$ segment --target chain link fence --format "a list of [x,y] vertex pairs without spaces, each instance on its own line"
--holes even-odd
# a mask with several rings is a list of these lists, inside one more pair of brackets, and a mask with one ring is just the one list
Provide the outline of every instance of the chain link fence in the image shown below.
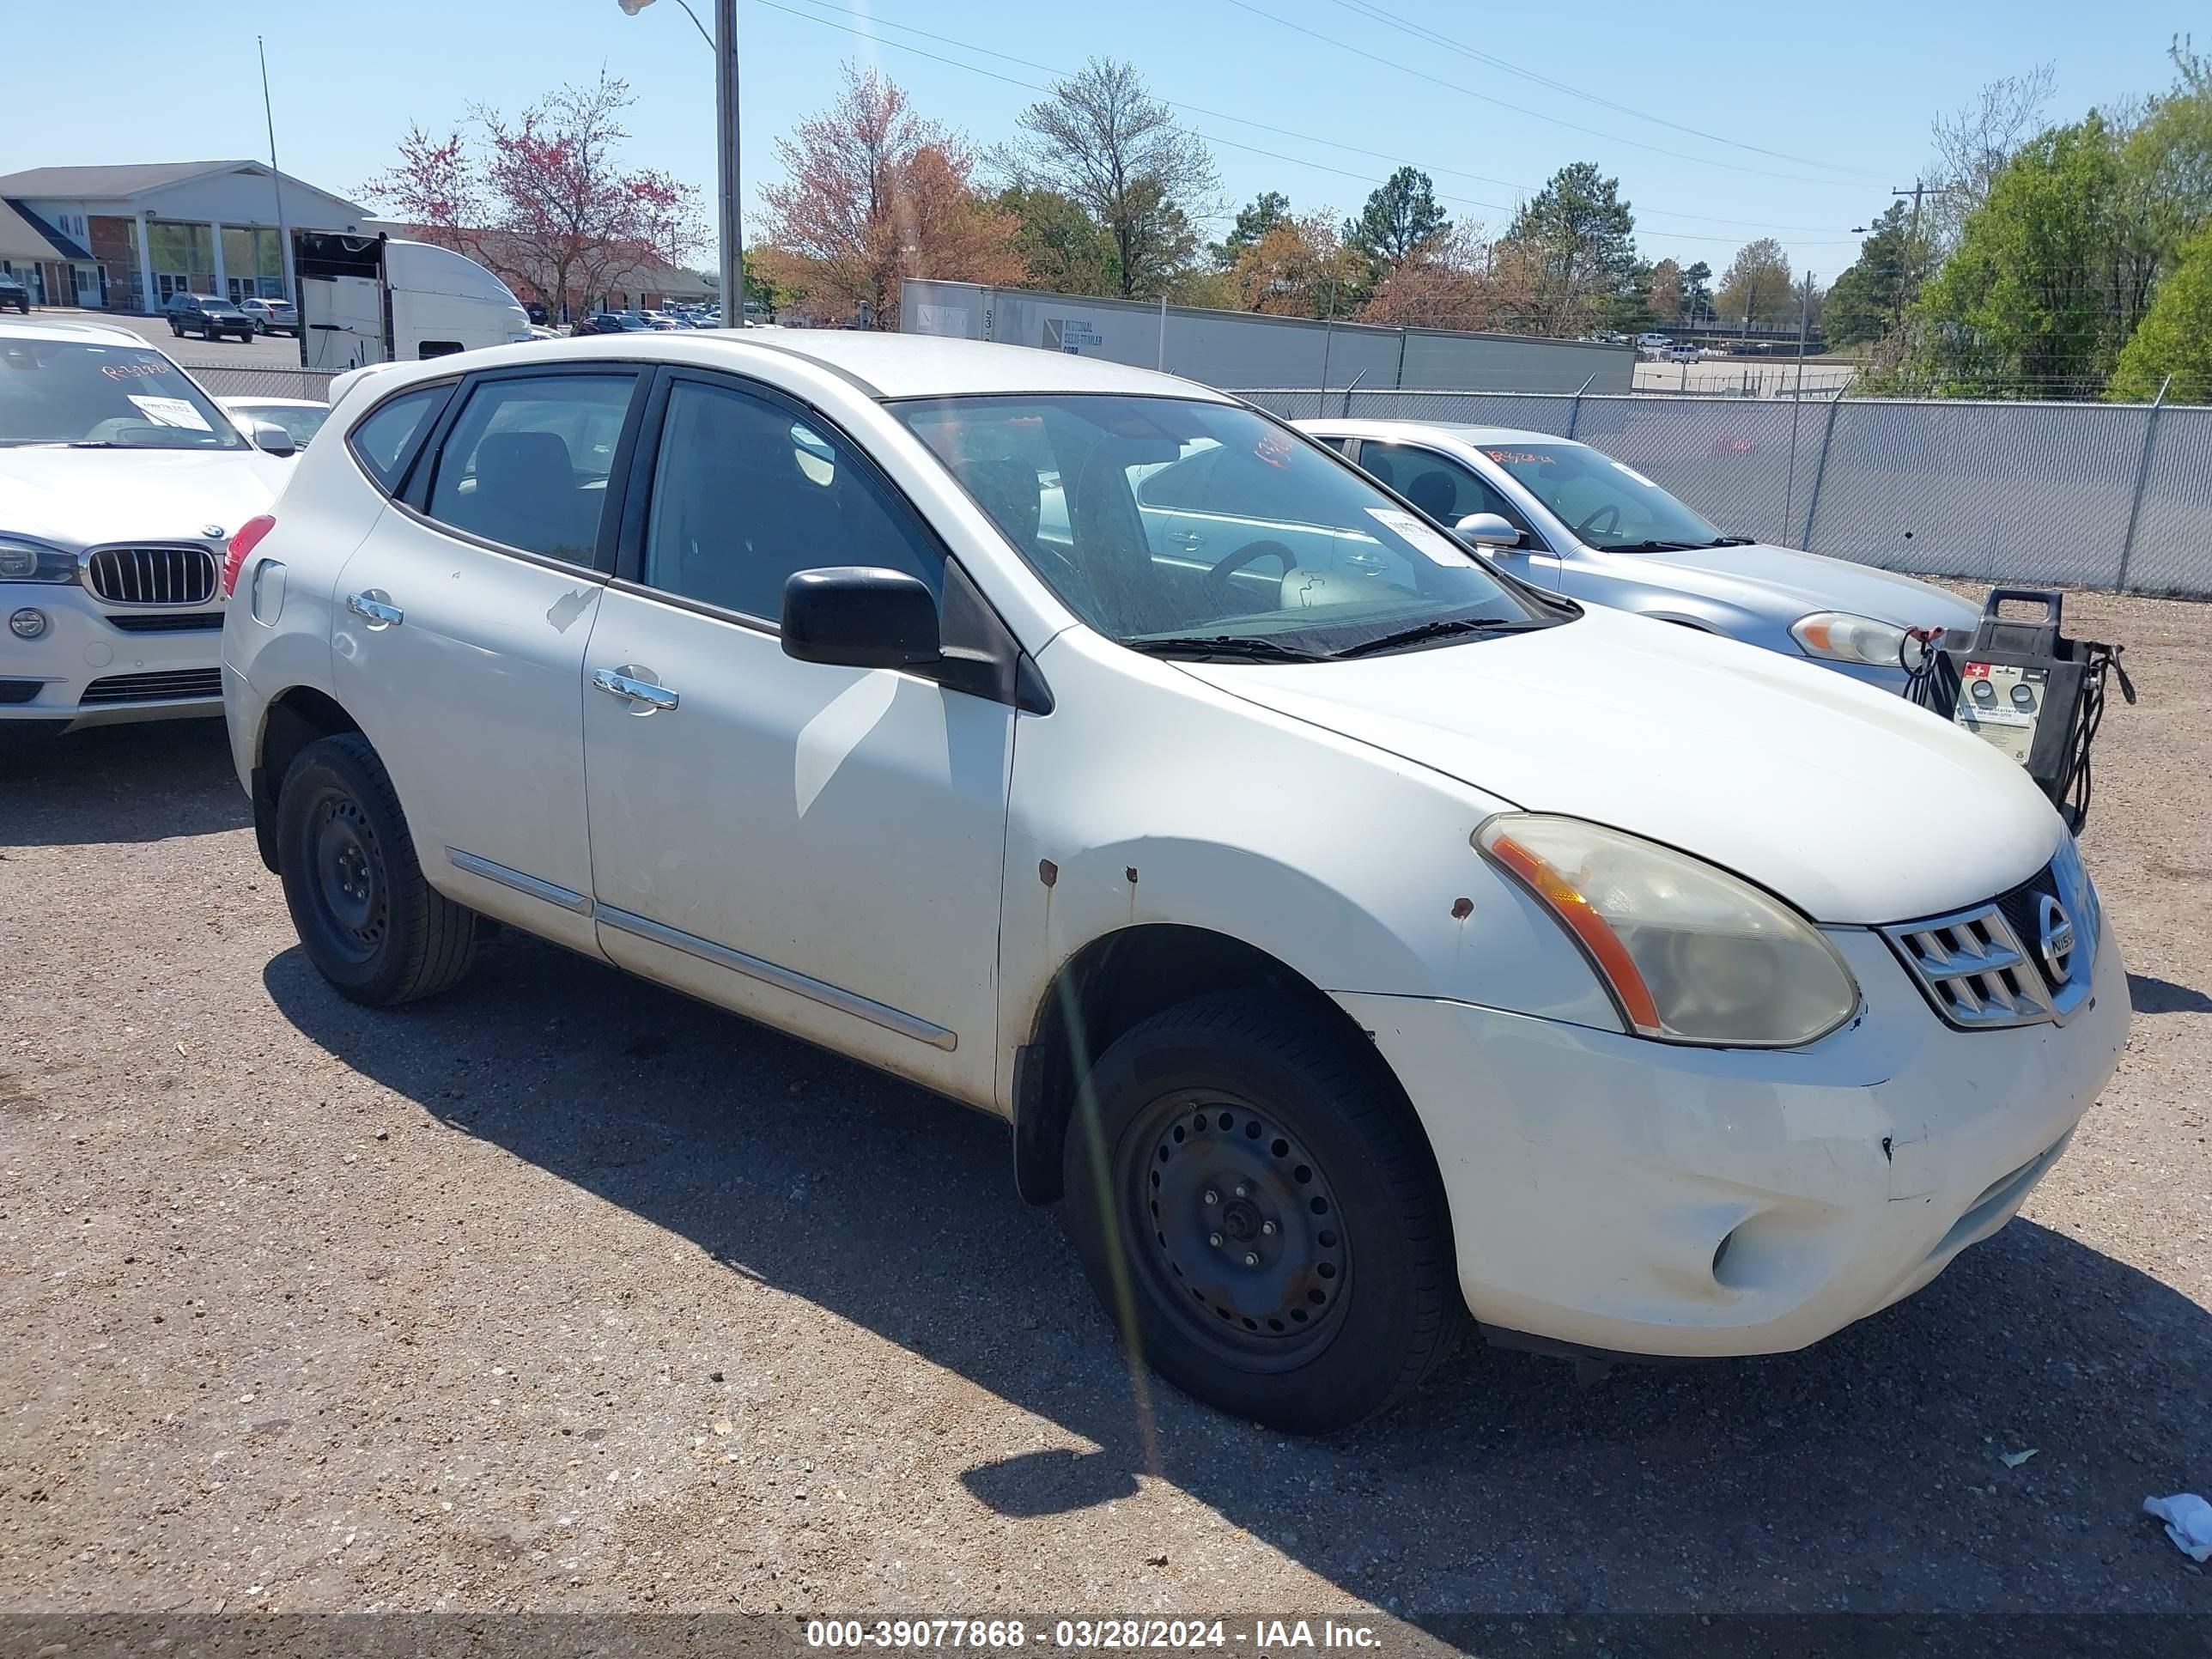
[[243,367],[234,364],[180,364],[209,394],[218,398],[234,396],[301,398],[327,402],[330,383],[335,376],[328,372],[281,367]]
[[1348,416],[1492,425],[1577,438],[1637,469],[1731,532],[1912,574],[2212,599],[2212,407],[1841,399],[1767,401],[1688,397],[1278,389],[1238,394],[1289,418]]

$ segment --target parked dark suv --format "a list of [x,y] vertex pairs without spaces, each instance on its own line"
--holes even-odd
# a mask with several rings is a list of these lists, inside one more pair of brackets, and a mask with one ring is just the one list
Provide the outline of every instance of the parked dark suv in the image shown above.
[[9,273],[0,272],[0,312],[11,307],[27,315],[30,307],[29,291],[21,279]]
[[164,309],[173,335],[180,337],[195,332],[210,341],[229,335],[242,342],[251,342],[257,330],[253,319],[232,301],[219,297],[180,293],[171,295]]

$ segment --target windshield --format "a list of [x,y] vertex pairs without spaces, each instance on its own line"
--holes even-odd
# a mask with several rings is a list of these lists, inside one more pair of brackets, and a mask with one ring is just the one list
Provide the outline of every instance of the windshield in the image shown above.
[[1479,445],[1482,453],[1526,488],[1587,546],[1607,550],[1641,550],[1709,546],[1725,539],[1718,529],[1638,471],[1584,445],[1564,442],[1525,443]]
[[231,404],[225,405],[236,421],[267,421],[285,428],[297,447],[305,448],[321,428],[331,412],[327,406],[285,404]]
[[0,339],[0,445],[76,444],[105,447],[240,449],[247,446],[199,388],[161,353],[142,346],[25,338]]
[[1559,619],[1321,447],[1247,408],[1200,401],[1117,395],[1013,395],[906,401],[891,408],[939,457],[1037,573],[1088,625],[1127,645],[1229,655],[1328,656],[1442,623],[1422,639],[1446,637],[1453,623],[1518,625]]

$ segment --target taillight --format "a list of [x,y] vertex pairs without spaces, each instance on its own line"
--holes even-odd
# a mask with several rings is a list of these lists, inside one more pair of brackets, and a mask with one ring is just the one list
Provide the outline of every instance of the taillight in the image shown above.
[[273,516],[264,514],[250,519],[229,540],[222,573],[222,589],[226,599],[233,594],[244,562],[253,549],[276,526]]

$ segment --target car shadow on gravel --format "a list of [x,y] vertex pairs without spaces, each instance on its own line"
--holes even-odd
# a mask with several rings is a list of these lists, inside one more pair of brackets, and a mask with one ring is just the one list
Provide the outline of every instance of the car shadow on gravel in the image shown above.
[[251,823],[251,808],[234,772],[224,721],[219,718],[150,722],[93,728],[64,737],[20,737],[0,729],[0,847],[57,846],[146,842],[232,830]]
[[[2138,1270],[2041,1225],[2017,1221],[1917,1297],[1800,1355],[1620,1370],[1585,1387],[1560,1362],[1474,1346],[1394,1416],[1328,1442],[1289,1442],[1134,1378],[1049,1213],[1025,1207],[1012,1192],[1009,1138],[999,1124],[805,1045],[511,933],[457,991],[389,1014],[359,1010],[329,992],[295,947],[267,964],[266,988],[297,1030],[423,1111],[692,1242],[736,1273],[804,1297],[1063,1428],[1096,1449],[1036,1451],[960,1474],[975,1499],[1005,1516],[1082,1516],[1157,1475],[1346,1591],[1431,1627],[1479,1611],[2206,1611],[2212,1594],[2140,1511],[2142,1498],[2212,1480],[2212,1423],[2202,1408],[2201,1379],[2212,1373],[2212,1322],[2197,1304]],[[1188,1561],[1160,1584],[1207,1583],[1203,1562]],[[1113,1562],[1116,1582],[1144,1582],[1146,1560]]]

